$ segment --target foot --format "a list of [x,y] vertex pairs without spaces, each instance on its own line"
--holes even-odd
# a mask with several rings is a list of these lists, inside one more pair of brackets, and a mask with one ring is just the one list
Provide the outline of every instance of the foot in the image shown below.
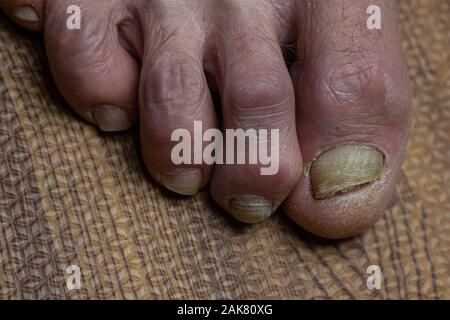
[[[180,194],[192,195],[209,184],[215,202],[242,222],[253,223],[267,219],[280,205],[291,219],[312,233],[329,238],[343,238],[358,234],[374,223],[388,203],[404,152],[409,124],[410,90],[396,23],[395,1],[378,1],[382,16],[382,30],[368,30],[367,25],[369,1],[334,0],[322,1],[251,0],[247,1],[210,1],[76,0],[82,14],[81,30],[66,29],[67,9],[74,1],[0,0],[0,6],[25,28],[44,31],[50,65],[60,91],[73,108],[84,118],[105,131],[119,131],[128,129],[139,120],[143,155],[148,170],[159,183]],[[172,149],[179,143],[171,140],[172,132],[183,127],[194,136],[194,121],[201,121],[203,129],[279,129],[279,158],[277,175],[261,175],[263,165],[241,164],[215,165],[206,163],[178,166],[172,160]],[[213,106],[212,92],[220,97],[220,106]],[[289,69],[285,63],[293,55],[296,61]],[[221,114],[220,124],[216,112]]]

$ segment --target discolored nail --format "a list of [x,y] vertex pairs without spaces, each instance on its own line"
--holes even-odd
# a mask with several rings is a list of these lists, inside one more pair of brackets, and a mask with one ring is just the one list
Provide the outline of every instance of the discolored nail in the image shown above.
[[33,7],[29,6],[21,6],[14,9],[12,13],[15,18],[19,20],[21,20],[25,22],[31,22],[33,23],[38,22],[39,18],[37,12]]
[[130,115],[127,111],[120,107],[109,105],[104,105],[100,106],[97,106],[92,109],[92,116],[95,122],[102,131],[109,132],[114,132],[123,131],[129,129],[133,124],[133,122]]
[[380,151],[372,147],[365,145],[349,145],[351,144],[337,147],[326,151],[320,155],[312,163],[310,171],[313,194],[314,198],[318,200],[330,198],[339,193],[346,193],[364,184],[372,182],[379,178],[383,170],[384,164],[384,156]]
[[183,195],[193,195],[197,193],[201,188],[202,182],[202,173],[200,169],[194,168],[179,168],[171,171],[162,175],[161,182],[166,188],[176,193]]
[[272,206],[270,202],[263,197],[252,195],[234,195],[230,198],[229,205],[229,209],[232,216],[238,220],[242,222],[252,224],[260,222],[266,219],[272,215]]

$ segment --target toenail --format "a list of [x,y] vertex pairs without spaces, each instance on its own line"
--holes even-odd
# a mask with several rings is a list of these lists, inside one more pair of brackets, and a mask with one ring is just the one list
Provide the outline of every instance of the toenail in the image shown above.
[[119,107],[107,105],[103,105],[92,108],[92,116],[95,122],[102,131],[109,132],[114,132],[123,131],[129,129],[133,124],[129,112]]
[[34,22],[32,23],[38,22],[39,18],[37,12],[33,7],[29,6],[20,6],[13,11],[13,15],[16,19],[21,20],[27,22]]
[[197,193],[201,188],[202,180],[202,173],[200,169],[194,168],[178,168],[180,169],[175,169],[163,175],[161,179],[161,183],[168,189],[176,193],[183,195],[193,195]]
[[238,220],[242,222],[252,224],[260,222],[266,219],[271,216],[272,212],[272,206],[270,202],[264,198],[259,196],[249,195],[235,195],[231,197],[229,204],[229,209],[232,216]]
[[317,157],[312,164],[310,170],[311,180],[314,198],[318,200],[330,198],[339,193],[346,193],[364,184],[373,182],[379,178],[382,172],[384,165],[384,156],[380,151],[372,147],[365,145],[343,145],[324,152]]

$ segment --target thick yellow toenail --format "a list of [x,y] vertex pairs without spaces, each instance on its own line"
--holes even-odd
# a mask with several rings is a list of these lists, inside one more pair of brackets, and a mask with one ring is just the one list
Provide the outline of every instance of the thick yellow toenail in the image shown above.
[[380,151],[372,147],[364,145],[343,145],[324,152],[312,163],[310,170],[311,180],[314,198],[319,200],[329,198],[339,193],[345,193],[350,191],[363,184],[372,182],[378,179],[383,171],[384,163],[384,156]]
[[175,169],[161,176],[161,183],[168,189],[176,193],[183,195],[193,195],[197,193],[200,189],[202,184],[202,173],[200,169],[194,168],[178,168],[180,169]]
[[242,222],[252,224],[260,222],[266,219],[272,215],[272,207],[270,202],[264,198],[259,196],[249,195],[235,195],[231,197],[229,204],[229,209],[232,216],[238,220]]

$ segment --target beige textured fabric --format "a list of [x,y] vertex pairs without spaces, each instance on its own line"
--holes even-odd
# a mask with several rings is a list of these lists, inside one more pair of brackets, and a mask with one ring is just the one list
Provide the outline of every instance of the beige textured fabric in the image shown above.
[[[404,1],[399,2],[403,40],[414,90],[414,111],[413,128],[406,160],[395,192],[395,202],[380,220],[364,235],[345,241],[325,241],[307,234],[291,222],[280,212],[271,219],[254,226],[244,226],[234,221],[215,206],[206,191],[192,198],[177,197],[164,191],[151,180],[140,161],[136,133],[121,135],[103,135],[74,115],[58,95],[48,73],[40,37],[18,29],[4,15],[0,15],[0,298],[74,298],[234,298],[450,298],[450,69],[449,54],[450,6],[448,0]],[[366,267],[373,264],[379,265],[383,274],[381,291],[369,291],[366,286]],[[79,265],[82,275],[82,290],[68,290],[66,268],[70,265]]]

